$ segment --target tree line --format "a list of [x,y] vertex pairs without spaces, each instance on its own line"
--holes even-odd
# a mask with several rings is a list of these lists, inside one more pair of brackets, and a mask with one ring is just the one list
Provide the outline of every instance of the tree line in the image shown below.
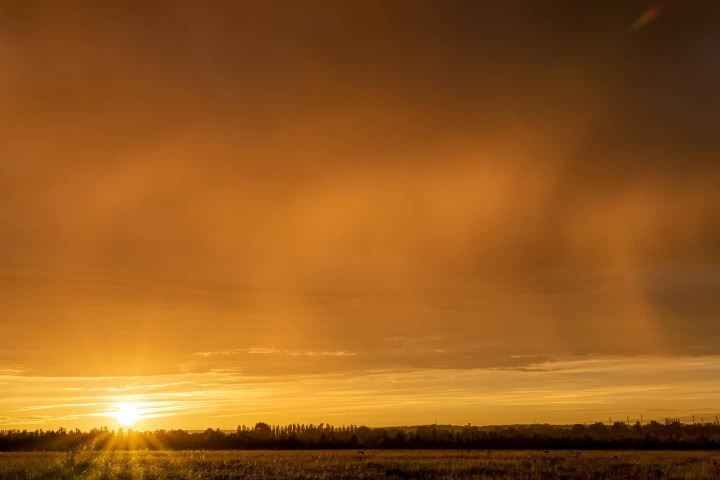
[[259,422],[253,427],[240,426],[236,431],[209,429],[203,431],[167,430],[143,431],[109,430],[105,427],[84,432],[79,430],[0,430],[0,451],[118,450],[159,449],[179,450],[270,449],[547,449],[720,449],[720,422],[684,424],[677,420],[669,420],[664,423],[656,422],[628,424],[624,422],[565,425],[542,424],[486,427],[471,426],[431,425],[407,427],[372,428],[364,426],[301,425],[295,424],[280,426]]

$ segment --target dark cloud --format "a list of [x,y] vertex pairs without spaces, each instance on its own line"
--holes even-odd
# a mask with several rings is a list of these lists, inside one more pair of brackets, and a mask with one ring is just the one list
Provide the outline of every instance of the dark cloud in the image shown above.
[[[586,5],[578,2],[215,2],[212,6],[189,2],[55,4],[29,1],[0,6],[0,157],[0,317],[0,334],[13,345],[0,354],[2,362],[57,374],[163,373],[226,367],[261,373],[309,373],[391,368],[531,368],[541,360],[568,353],[633,354],[719,354],[717,265],[720,261],[718,125],[720,72],[712,58],[720,46],[718,2],[667,2],[656,20],[641,30],[629,28],[648,5],[638,1]],[[354,352],[348,356],[271,354],[259,361],[251,348],[270,348],[277,352]],[[238,352],[202,358],[197,352]]]

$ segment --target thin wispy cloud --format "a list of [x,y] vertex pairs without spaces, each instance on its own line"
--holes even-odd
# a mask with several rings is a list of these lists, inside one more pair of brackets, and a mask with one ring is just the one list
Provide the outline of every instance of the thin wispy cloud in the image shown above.
[[[0,407],[7,413],[1,421],[4,427],[27,421],[42,428],[88,426],[100,421],[113,426],[112,413],[118,404],[133,403],[143,412],[142,428],[157,428],[169,421],[190,428],[213,426],[229,428],[262,420],[277,423],[304,421],[359,422],[377,426],[383,419],[394,418],[400,423],[412,423],[416,417],[436,417],[444,423],[472,424],[532,421],[537,416],[559,422],[590,421],[607,418],[606,411],[619,418],[631,417],[660,418],[665,414],[676,416],[678,409],[689,415],[696,410],[706,412],[709,404],[720,401],[720,389],[711,382],[720,372],[720,357],[561,357],[545,368],[532,370],[454,369],[398,369],[327,375],[323,374],[258,377],[235,372],[212,372],[141,377],[85,379],[93,384],[82,390],[71,388],[77,379],[70,377],[5,377],[7,395],[0,400]],[[112,383],[129,383],[138,387],[130,391],[113,391]],[[437,412],[438,403],[451,408],[444,415]],[[661,399],[672,397],[675,404],[669,406]]]
[[344,350],[328,351],[298,350],[285,350],[273,348],[257,347],[247,348],[226,349],[217,351],[205,352],[197,352],[196,355],[203,357],[219,355],[235,355],[239,354],[258,355],[281,355],[295,357],[341,357],[358,355],[358,353]]

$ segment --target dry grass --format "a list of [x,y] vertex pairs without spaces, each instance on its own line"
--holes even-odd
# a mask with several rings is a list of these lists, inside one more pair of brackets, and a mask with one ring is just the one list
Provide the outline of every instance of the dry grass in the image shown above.
[[626,479],[720,479],[720,455],[716,452],[598,452],[452,451],[226,451],[154,452],[135,452],[23,453],[0,453],[0,478],[5,479],[301,479],[497,479],[537,480],[564,479],[571,480]]

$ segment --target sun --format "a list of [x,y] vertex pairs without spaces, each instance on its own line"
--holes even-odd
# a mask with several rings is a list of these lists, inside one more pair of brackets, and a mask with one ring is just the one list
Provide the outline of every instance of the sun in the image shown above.
[[119,424],[125,427],[132,427],[136,422],[142,418],[139,408],[139,405],[135,403],[120,403],[116,405],[116,410],[110,413],[117,420]]

